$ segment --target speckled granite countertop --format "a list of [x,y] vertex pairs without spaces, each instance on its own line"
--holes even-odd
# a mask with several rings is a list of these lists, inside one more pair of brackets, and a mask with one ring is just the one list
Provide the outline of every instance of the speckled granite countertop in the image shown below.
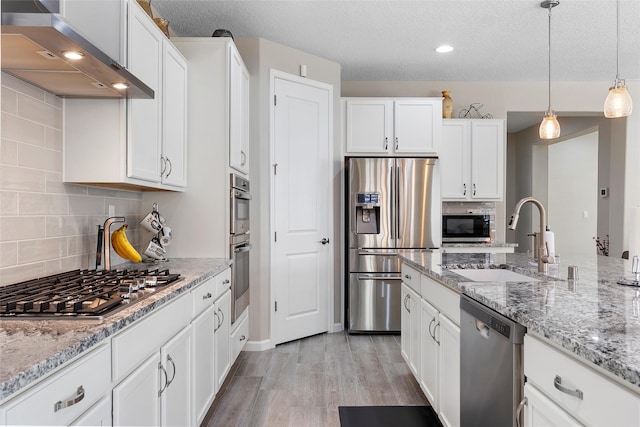
[[[487,253],[455,254],[431,252],[408,252],[400,255],[409,265],[486,305],[525,326],[528,330],[540,335],[635,386],[640,387],[640,288],[619,285],[615,282],[623,276],[631,276],[631,263],[626,260],[599,256],[571,258],[563,256],[560,265],[551,265],[546,276],[537,272],[537,264],[528,263],[527,255],[518,253],[500,254]],[[474,282],[447,270],[465,268],[497,268],[502,267],[537,278],[540,282]],[[578,280],[567,280],[568,265],[578,265]]]
[[510,243],[500,242],[494,241],[496,242],[476,243],[456,243],[446,242],[442,244],[442,248],[453,247],[481,247],[485,248],[494,247],[498,248],[505,247],[518,247],[518,243]]
[[[162,264],[161,268],[169,268],[172,273],[179,273],[184,279],[165,288],[159,288],[157,293],[141,301],[102,320],[0,320],[0,402],[8,397],[72,358],[98,344],[121,329],[199,284],[219,273],[229,266],[229,261],[224,259],[175,259]],[[119,265],[115,268],[141,269],[150,268],[148,264]]]

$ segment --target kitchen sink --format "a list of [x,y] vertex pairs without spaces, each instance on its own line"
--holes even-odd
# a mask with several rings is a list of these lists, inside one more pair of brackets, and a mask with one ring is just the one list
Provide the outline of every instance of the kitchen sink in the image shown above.
[[475,282],[537,282],[541,280],[524,275],[505,269],[451,269],[449,271],[457,274]]

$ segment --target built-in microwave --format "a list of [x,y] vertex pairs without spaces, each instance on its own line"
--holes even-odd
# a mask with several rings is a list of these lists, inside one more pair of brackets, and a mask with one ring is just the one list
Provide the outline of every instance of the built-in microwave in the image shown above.
[[450,243],[482,243],[491,241],[491,234],[490,215],[474,214],[444,214],[442,222],[442,241]]

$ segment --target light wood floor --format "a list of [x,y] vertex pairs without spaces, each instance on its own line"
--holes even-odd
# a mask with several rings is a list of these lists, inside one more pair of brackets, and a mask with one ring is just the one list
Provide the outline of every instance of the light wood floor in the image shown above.
[[309,426],[328,427],[339,427],[338,406],[391,405],[430,405],[401,356],[399,335],[349,335],[345,333],[319,335],[280,345],[274,349],[262,352],[242,352],[203,422],[203,426],[259,426],[278,427],[282,426],[301,427]]

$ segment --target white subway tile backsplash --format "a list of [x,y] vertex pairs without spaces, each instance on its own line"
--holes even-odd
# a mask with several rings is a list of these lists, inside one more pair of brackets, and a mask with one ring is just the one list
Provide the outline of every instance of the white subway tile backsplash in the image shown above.
[[61,195],[41,193],[20,193],[18,199],[18,209],[19,215],[63,215],[69,213],[69,198],[65,195]]
[[2,112],[2,125],[1,134],[2,138],[6,138],[29,144],[41,146],[45,146],[45,126],[41,124],[28,120],[24,118]]
[[18,94],[18,115],[47,126],[59,129],[61,128],[61,112],[62,112],[61,108],[46,103],[23,94]]
[[29,239],[44,238],[46,228],[44,216],[27,216],[23,217],[17,216],[3,216],[0,222],[0,242],[17,241]]
[[18,193],[11,191],[0,191],[0,215],[16,216],[18,212],[17,205]]
[[[102,225],[107,218],[109,204],[115,205],[115,215],[125,216],[130,227],[127,233],[131,241],[140,250],[139,242],[148,243],[150,236],[140,237],[139,221],[152,207],[142,205],[142,192],[108,189],[62,182],[62,99],[6,74],[1,73],[2,95],[2,123],[0,149],[0,286],[60,272],[81,268],[94,268],[97,237],[97,224]],[[125,262],[112,252],[114,265]]]
[[3,165],[0,169],[0,189],[5,190],[11,190],[37,192],[43,192],[45,189],[45,172],[40,170],[30,169],[7,165]]
[[26,144],[18,144],[18,166],[55,172],[62,172],[62,152],[41,147]]
[[36,262],[46,260],[58,259],[67,256],[67,239],[64,237],[57,238],[39,239],[22,241],[18,242],[18,261],[22,264]]
[[4,242],[0,244],[0,268],[4,267],[13,266],[17,265],[17,242]]
[[18,159],[18,143],[15,141],[7,139],[0,139],[0,164],[17,165]]

